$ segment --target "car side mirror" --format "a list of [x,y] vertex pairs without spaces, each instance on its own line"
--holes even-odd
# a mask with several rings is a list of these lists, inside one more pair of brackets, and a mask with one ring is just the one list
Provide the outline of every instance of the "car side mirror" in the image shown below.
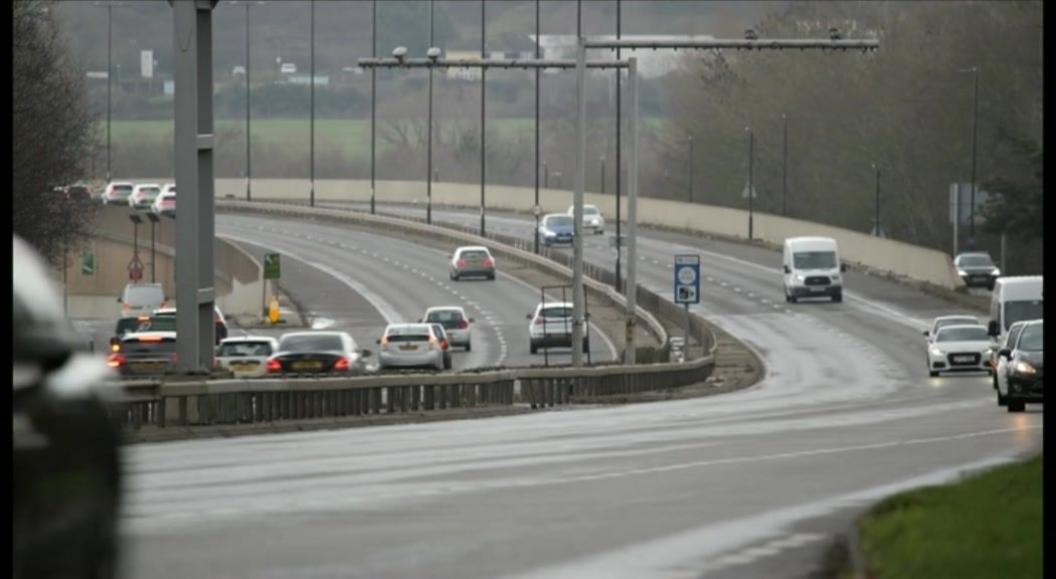
[[417,318],[417,323],[422,323],[424,319],[420,318],[418,320]]
[[925,336],[929,336],[930,334],[931,333],[927,330],[925,330],[921,333]]
[[840,270],[841,272],[845,272],[847,271],[847,267],[846,264],[842,263],[840,265]]
[[380,344],[381,343],[381,339],[379,338],[375,340],[376,344]]
[[791,273],[790,268],[786,265],[784,265],[783,268],[784,273],[789,274],[787,273]]
[[999,350],[999,357],[1010,358],[1011,354],[1011,350],[1007,348],[1006,348]]
[[467,320],[471,323],[475,323],[475,319],[474,318],[470,318]]
[[998,336],[999,334],[998,322],[991,320],[988,325],[988,334],[991,336]]
[[373,355],[372,351],[368,349],[363,349],[361,352],[361,356],[365,358],[370,357]]
[[118,303],[122,303],[120,302],[122,301],[120,297],[118,297],[117,299],[116,297],[116,302]]
[[527,314],[526,317],[526,319],[531,320],[532,318],[532,314]]

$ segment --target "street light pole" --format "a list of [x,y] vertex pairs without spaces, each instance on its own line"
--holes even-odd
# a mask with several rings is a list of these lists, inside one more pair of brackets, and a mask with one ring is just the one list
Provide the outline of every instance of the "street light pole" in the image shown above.
[[782,215],[787,217],[787,148],[788,126],[787,114],[782,114],[783,126],[783,146],[782,150],[783,156],[782,187]]
[[549,173],[548,164],[545,160],[543,163],[544,171],[544,188],[549,189]]
[[[540,153],[540,91],[541,69],[535,69],[535,126],[534,189],[534,198],[533,213],[535,217],[534,242],[534,253],[539,254],[539,222],[540,218],[539,201],[539,175]],[[535,60],[541,59],[540,50],[540,0],[535,0]]]
[[975,250],[975,220],[976,198],[977,137],[978,115],[979,67],[973,65],[972,70],[974,79],[973,114],[972,158],[971,181],[971,190],[969,224],[969,249]]
[[585,60],[586,50],[583,36],[577,35],[576,68],[577,125],[576,134],[577,144],[575,157],[576,161],[576,169],[573,211],[574,230],[573,235],[573,311],[571,348],[572,352],[572,365],[576,367],[582,366],[583,360],[582,348],[584,331],[583,323],[584,307],[583,274],[583,249],[582,226],[583,202],[586,177],[586,102],[585,83],[586,69]]
[[112,122],[112,16],[112,5],[107,3],[107,19],[108,23],[107,46],[107,163],[106,178],[108,185],[112,178],[111,126]]
[[[427,224],[431,224],[432,187],[432,149],[433,141],[432,137],[433,125],[433,90],[434,72],[433,68],[428,68],[428,99],[427,128],[427,169],[426,173],[427,187],[427,195],[426,220]],[[431,49],[434,45],[434,0],[430,0],[429,5],[429,48]]]
[[245,38],[246,42],[245,51],[246,116],[246,200],[251,202],[251,117],[250,50],[250,10],[251,4],[247,1],[245,4]]
[[880,228],[880,169],[878,164],[874,163],[873,162],[872,167],[874,169],[875,177],[875,236],[881,237]]
[[[371,68],[371,139],[370,156],[371,160],[370,165],[370,212],[372,215],[376,213],[375,200],[376,186],[375,188],[376,147],[376,68]],[[377,54],[377,0],[372,0],[372,25],[371,29],[372,47],[372,58],[376,58]]]
[[[622,134],[621,125],[622,121],[621,104],[622,91],[620,89],[622,73],[618,68],[615,74],[616,118],[616,164],[615,187],[615,213],[616,257],[614,283],[617,292],[621,291],[621,264],[622,248],[620,244],[621,220],[621,212],[622,150]],[[622,5],[620,0],[616,0],[616,37],[618,41],[621,37],[622,11]],[[615,56],[618,62],[621,57],[621,51],[617,47]]]
[[694,200],[694,169],[693,165],[694,155],[694,140],[692,136],[688,136],[688,141],[689,149],[687,159],[688,176],[689,176],[688,180],[687,201],[691,204]]
[[754,195],[753,180],[754,141],[754,133],[750,127],[745,127],[749,137],[748,144],[748,186],[747,190],[749,217],[748,218],[748,239],[750,242],[753,238],[753,199]]
[[[486,161],[485,153],[486,149],[485,141],[486,137],[485,131],[486,127],[485,105],[486,103],[486,68],[481,68],[481,88],[480,111],[481,124],[480,131],[480,184],[481,190],[480,213],[480,235],[484,237],[486,232],[485,223],[485,218],[486,214],[485,203]],[[486,30],[485,19],[486,13],[485,0],[481,0],[481,61],[486,60],[485,49],[486,51]]]
[[314,187],[315,165],[314,148],[315,142],[314,138],[315,130],[315,102],[314,97],[315,89],[315,44],[314,40],[315,20],[314,0],[310,0],[310,112],[310,202],[310,206],[315,207],[315,191]]
[[626,305],[626,322],[624,363],[631,365],[636,364],[636,342],[635,338],[637,286],[636,282],[637,270],[637,206],[639,157],[638,152],[639,120],[639,81],[637,71],[637,58],[632,56],[629,60],[628,78],[629,106],[631,115],[629,130],[629,154],[628,215],[629,227],[627,281],[625,289]]
[[603,155],[600,159],[600,193],[603,194],[605,193],[605,171],[606,159]]

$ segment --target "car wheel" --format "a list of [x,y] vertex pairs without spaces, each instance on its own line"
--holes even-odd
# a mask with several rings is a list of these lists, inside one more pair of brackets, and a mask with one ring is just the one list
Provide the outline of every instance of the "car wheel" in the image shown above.
[[530,353],[534,355],[535,354],[537,353],[538,347],[535,343],[531,343],[530,346]]
[[929,376],[932,377],[938,377],[940,373],[939,371],[929,370]]
[[1025,403],[1022,401],[1007,399],[1007,408],[1008,412],[1013,413],[1023,412],[1025,409]]
[[590,348],[589,344],[589,340],[584,340],[582,348],[583,353],[587,353],[588,352]]
[[836,303],[838,303],[842,302],[842,292],[838,292],[832,296],[832,301]]
[[487,279],[493,281],[496,279],[496,274],[492,273],[487,276]]
[[443,369],[450,370],[452,367],[452,362],[450,356],[445,356],[443,359]]
[[996,394],[997,398],[997,402],[998,406],[1003,407],[1008,405],[1007,397],[1001,394],[999,389]]
[[789,303],[797,303],[797,298],[793,295],[789,295],[788,298]]
[[465,345],[465,351],[467,352],[471,351],[471,342],[467,342]]

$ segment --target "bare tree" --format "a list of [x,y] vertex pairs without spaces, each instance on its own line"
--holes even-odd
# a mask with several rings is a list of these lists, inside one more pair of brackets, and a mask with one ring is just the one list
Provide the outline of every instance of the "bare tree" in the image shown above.
[[61,188],[85,177],[93,143],[93,119],[90,113],[81,73],[72,65],[60,41],[50,2],[35,0],[17,0],[13,5],[13,216],[14,232],[35,247],[53,264],[61,263],[66,253],[91,234],[93,204],[69,201]]

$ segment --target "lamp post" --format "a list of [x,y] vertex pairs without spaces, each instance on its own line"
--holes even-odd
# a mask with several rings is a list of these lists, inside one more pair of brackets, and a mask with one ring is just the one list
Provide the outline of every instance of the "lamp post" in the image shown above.
[[148,212],[147,215],[151,225],[151,283],[156,283],[156,270],[155,263],[156,259],[155,236],[155,224],[159,221],[159,217],[152,212]]
[[748,208],[749,215],[748,218],[748,239],[750,242],[753,238],[753,200],[754,196],[753,179],[754,143],[754,133],[750,127],[746,127],[745,130],[748,135],[748,165],[747,186]]
[[971,181],[971,190],[969,220],[969,249],[974,250],[975,240],[975,220],[976,198],[976,178],[977,156],[978,101],[979,85],[979,66],[974,66],[969,69],[966,69],[961,72],[969,72],[973,74],[973,117],[972,140]]
[[[533,213],[535,217],[534,241],[533,243],[534,253],[539,254],[539,222],[540,218],[539,201],[539,173],[540,151],[540,91],[541,69],[535,69],[535,102],[534,143],[535,147],[534,166],[534,196]],[[535,60],[541,59],[540,50],[540,0],[535,0]]]
[[108,29],[107,38],[107,165],[106,176],[107,184],[112,180],[112,160],[111,137],[112,111],[112,23],[112,4],[107,3],[107,25]]
[[688,147],[687,162],[688,178],[687,201],[691,204],[694,200],[694,169],[693,165],[694,153],[694,140],[692,136],[688,136]]
[[545,160],[543,163],[544,171],[544,188],[549,188],[549,173],[548,164]]
[[880,169],[878,164],[874,163],[872,165],[875,176],[875,215],[874,219],[875,225],[875,236],[881,237],[880,224]]
[[[376,190],[375,186],[376,152],[376,69],[371,67],[371,128],[370,167],[370,212],[372,215],[376,213],[375,200],[375,196]],[[376,58],[377,54],[377,0],[372,0],[372,15],[371,28],[372,50],[372,57]]]
[[[431,224],[432,188],[432,152],[433,140],[432,136],[433,128],[433,92],[434,73],[433,68],[428,68],[428,95],[427,134],[427,168],[426,172],[427,188],[426,224]],[[431,51],[434,44],[434,1],[430,0],[429,5],[429,46]]]
[[251,99],[250,68],[250,8],[251,4],[247,1],[245,4],[245,84],[246,106],[246,200],[251,202]]
[[788,121],[786,113],[781,115],[783,122],[783,140],[782,155],[783,159],[782,182],[782,215],[787,217],[787,148],[788,126]]
[[[480,234],[483,238],[486,232],[485,223],[486,211],[485,192],[486,174],[485,139],[486,117],[485,113],[486,95],[486,68],[481,68],[481,88],[480,111],[481,124],[480,131],[480,186],[481,190],[480,211]],[[481,61],[487,60],[485,53],[486,47],[486,7],[485,0],[481,0]]]
[[315,17],[314,0],[310,0],[310,77],[309,81],[310,89],[310,168],[310,206],[315,207],[315,191],[314,187],[315,165],[314,149],[315,141],[314,137],[315,133],[315,102],[314,98],[315,90],[315,44],[314,40],[315,22]]
[[603,195],[605,192],[605,170],[606,160],[605,156],[600,156],[600,191]]

